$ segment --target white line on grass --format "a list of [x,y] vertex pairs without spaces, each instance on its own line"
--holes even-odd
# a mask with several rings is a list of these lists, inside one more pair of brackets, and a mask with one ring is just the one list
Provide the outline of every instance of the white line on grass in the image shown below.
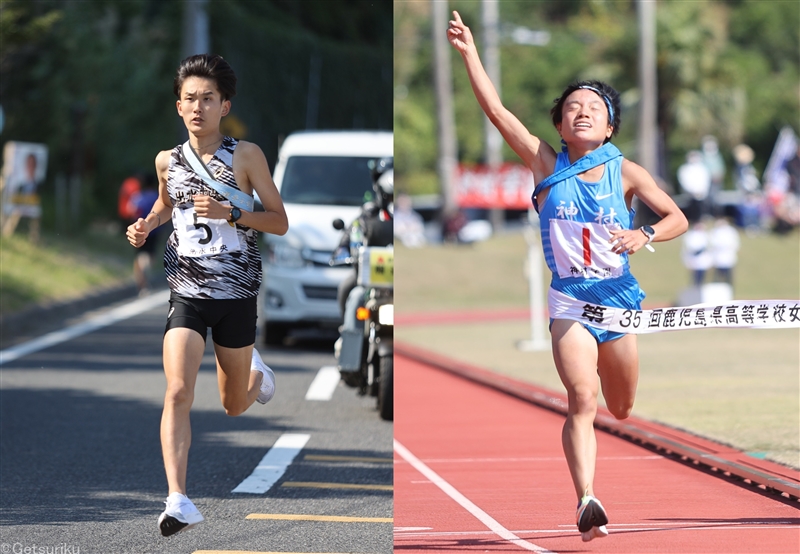
[[507,541],[526,550],[546,554],[556,554],[551,551],[522,539],[504,527],[476,505],[421,461],[405,447],[395,439],[394,444],[394,450],[413,467],[427,478],[434,484],[497,535]]
[[165,305],[169,298],[169,291],[162,291],[146,297],[135,300],[93,317],[86,321],[60,330],[49,333],[40,337],[0,351],[0,366],[27,355],[67,341],[148,311],[160,305]]
[[244,480],[231,492],[239,493],[262,494],[271,488],[283,475],[296,456],[302,449],[310,438],[308,434],[282,434],[249,476]]
[[305,400],[316,401],[327,401],[331,400],[336,387],[340,379],[340,374],[337,368],[333,366],[326,366],[319,369],[306,394]]

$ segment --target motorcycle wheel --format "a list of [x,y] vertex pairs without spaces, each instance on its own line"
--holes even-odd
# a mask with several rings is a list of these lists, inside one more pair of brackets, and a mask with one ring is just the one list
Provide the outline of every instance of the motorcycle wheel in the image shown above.
[[384,420],[393,421],[393,356],[391,355],[380,357],[380,377],[377,404],[380,416]]

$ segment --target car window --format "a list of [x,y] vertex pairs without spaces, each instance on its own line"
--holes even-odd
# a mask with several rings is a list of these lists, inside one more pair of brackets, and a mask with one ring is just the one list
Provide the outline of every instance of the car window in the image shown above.
[[372,185],[371,174],[368,163],[375,158],[369,157],[318,156],[293,156],[288,159],[282,180],[281,195],[283,202],[303,204],[359,206],[365,201],[365,193],[372,195]]

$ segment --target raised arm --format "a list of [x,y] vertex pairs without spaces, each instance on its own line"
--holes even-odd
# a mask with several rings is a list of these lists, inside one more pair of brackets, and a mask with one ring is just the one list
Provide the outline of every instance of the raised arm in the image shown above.
[[482,109],[490,120],[500,132],[508,144],[532,171],[537,182],[551,174],[555,165],[556,154],[552,147],[529,132],[521,122],[509,111],[504,106],[482,64],[470,30],[462,21],[458,11],[453,11],[454,20],[450,20],[447,34],[449,42],[462,56],[473,91]]

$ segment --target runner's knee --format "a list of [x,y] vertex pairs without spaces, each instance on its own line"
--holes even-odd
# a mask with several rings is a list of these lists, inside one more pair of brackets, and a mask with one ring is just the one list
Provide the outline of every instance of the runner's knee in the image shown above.
[[227,401],[223,401],[223,406],[225,410],[226,415],[233,417],[238,416],[245,412],[248,406],[244,403],[240,402]]
[[571,413],[585,415],[593,415],[597,409],[597,391],[592,389],[591,387],[576,387],[569,395],[569,408]]
[[194,394],[185,383],[177,383],[173,384],[169,384],[165,396],[165,406],[169,405],[173,407],[182,407],[191,406]]
[[625,419],[630,416],[633,406],[633,401],[623,400],[625,401],[611,402],[607,402],[607,408],[616,419],[621,420]]

